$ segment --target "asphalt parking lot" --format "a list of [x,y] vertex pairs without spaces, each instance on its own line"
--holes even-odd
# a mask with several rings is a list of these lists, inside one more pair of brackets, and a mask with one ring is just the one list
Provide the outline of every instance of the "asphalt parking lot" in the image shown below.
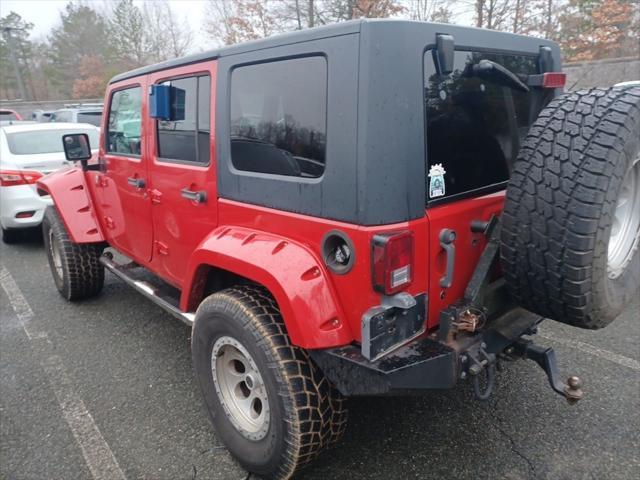
[[[107,273],[105,289],[98,298],[69,305],[56,293],[41,241],[35,237],[15,246],[0,245],[0,408],[1,428],[0,479],[244,479],[248,477],[217,441],[211,429],[190,366],[189,329]],[[555,347],[562,373],[579,375],[584,381],[585,398],[573,408],[551,391],[541,370],[523,361],[511,365],[499,376],[496,394],[486,404],[474,401],[469,384],[452,391],[423,397],[350,400],[350,425],[340,446],[323,454],[317,463],[300,477],[313,479],[640,479],[640,299],[609,327],[601,332],[580,331],[547,321],[541,329],[540,343]]]

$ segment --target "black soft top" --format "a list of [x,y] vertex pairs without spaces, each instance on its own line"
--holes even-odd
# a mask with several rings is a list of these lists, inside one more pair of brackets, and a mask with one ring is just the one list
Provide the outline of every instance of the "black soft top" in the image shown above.
[[360,32],[360,26],[365,20],[354,20],[308,29],[290,32],[273,36],[265,39],[255,40],[198,53],[146,66],[119,74],[113,77],[109,83],[115,83],[119,81],[167,69],[196,63],[209,60],[214,60],[220,57],[230,55],[301,42],[312,41],[318,39]]

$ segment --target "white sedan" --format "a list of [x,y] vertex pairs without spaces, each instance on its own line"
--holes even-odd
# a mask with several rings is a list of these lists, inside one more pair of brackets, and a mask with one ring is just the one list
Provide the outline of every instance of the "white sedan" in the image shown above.
[[2,228],[2,238],[5,243],[13,243],[18,239],[18,229],[39,226],[42,221],[45,208],[52,203],[51,198],[39,196],[36,189],[36,181],[43,175],[68,166],[63,149],[62,135],[74,133],[88,133],[91,145],[97,146],[99,142],[99,129],[92,125],[86,124],[57,123],[53,124],[17,124],[0,126],[0,224]]

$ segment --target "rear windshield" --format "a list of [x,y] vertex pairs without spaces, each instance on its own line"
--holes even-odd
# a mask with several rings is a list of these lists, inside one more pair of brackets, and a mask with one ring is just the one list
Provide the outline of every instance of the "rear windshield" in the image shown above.
[[74,128],[66,130],[45,130],[22,132],[14,132],[6,134],[9,149],[12,154],[17,155],[42,154],[51,153],[62,153],[64,150],[62,140],[62,136],[67,134],[84,133],[88,134],[91,147],[95,149],[98,147],[99,137],[99,133],[93,129]]
[[78,112],[78,123],[88,123],[98,127],[100,127],[102,115],[102,112],[98,111],[94,112]]
[[537,57],[468,51],[455,51],[454,70],[450,75],[439,75],[436,70],[432,51],[427,51],[424,58],[425,80],[427,164],[427,202],[466,194],[485,192],[502,188],[509,176],[509,165],[516,157],[521,143],[544,103],[549,101],[551,92],[538,89],[525,92],[510,86],[502,78],[482,79],[475,74],[473,67],[483,60],[494,62],[506,68],[526,84],[527,76],[537,73]]

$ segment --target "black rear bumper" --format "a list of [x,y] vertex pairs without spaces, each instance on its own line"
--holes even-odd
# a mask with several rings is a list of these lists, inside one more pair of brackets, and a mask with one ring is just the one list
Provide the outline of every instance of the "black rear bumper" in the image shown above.
[[309,351],[310,355],[328,378],[343,395],[377,395],[418,393],[422,391],[454,388],[465,369],[461,364],[461,357],[467,358],[474,350],[481,348],[487,353],[498,355],[526,334],[531,332],[543,318],[521,308],[514,308],[493,320],[482,332],[455,342],[443,343],[434,335],[419,338],[376,361],[369,361],[361,354],[359,346],[353,345],[330,349]]

